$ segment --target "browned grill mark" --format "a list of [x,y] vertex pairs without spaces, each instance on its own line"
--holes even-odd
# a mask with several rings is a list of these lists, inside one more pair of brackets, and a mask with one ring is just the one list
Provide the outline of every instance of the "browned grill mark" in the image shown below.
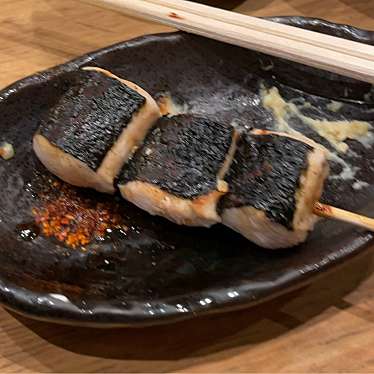
[[174,12],[170,12],[168,16],[171,18],[179,19],[183,19],[183,17],[182,17],[176,13]]
[[330,215],[332,214],[332,210],[330,206],[328,206],[321,204],[317,202],[314,206],[314,210],[326,215]]

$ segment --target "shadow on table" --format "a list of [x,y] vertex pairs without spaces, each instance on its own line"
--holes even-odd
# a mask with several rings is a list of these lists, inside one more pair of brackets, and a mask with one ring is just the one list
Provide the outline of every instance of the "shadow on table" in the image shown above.
[[[196,0],[193,2],[201,3],[207,5],[221,8],[230,10],[233,9],[241,4],[245,2],[245,0],[229,0],[231,1],[223,0]],[[265,0],[266,2],[273,1],[271,0]],[[263,0],[261,0],[261,1],[265,1]]]
[[[275,338],[300,326],[307,321],[312,324],[335,313],[337,309],[345,309],[350,308],[349,312],[374,322],[373,316],[357,306],[353,306],[343,298],[353,290],[374,271],[374,252],[369,251],[317,280],[310,286],[277,299],[247,310],[205,317],[165,326],[133,329],[100,329],[65,326],[35,321],[14,315],[23,325],[50,343],[69,351],[90,356],[123,360],[142,360],[142,368],[146,371],[155,371],[154,361],[165,360],[172,363],[170,370],[180,369],[188,364],[188,358],[204,357],[204,362],[214,360],[214,353],[220,352],[219,359],[234,356],[256,344]],[[6,333],[18,346],[32,357],[42,362],[43,356],[33,352],[24,340],[13,329]],[[359,303],[363,296],[358,289],[353,295],[355,303]],[[58,367],[52,369],[58,371]]]

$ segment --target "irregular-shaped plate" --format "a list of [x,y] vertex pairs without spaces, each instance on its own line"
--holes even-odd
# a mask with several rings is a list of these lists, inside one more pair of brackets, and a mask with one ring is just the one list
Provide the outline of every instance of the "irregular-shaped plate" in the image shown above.
[[[324,221],[320,223],[305,244],[288,250],[270,251],[259,248],[219,224],[210,229],[197,229],[176,226],[160,218],[152,217],[119,199],[81,190],[79,194],[93,202],[98,200],[119,206],[130,229],[125,236],[113,236],[110,240],[91,244],[85,250],[71,249],[51,239],[40,236],[32,241],[24,241],[17,233],[17,226],[33,220],[31,210],[40,204],[40,192],[48,189],[53,178],[38,161],[32,151],[31,140],[41,118],[58,97],[62,89],[64,73],[86,65],[100,66],[141,85],[153,95],[168,92],[189,111],[212,116],[221,121],[237,121],[243,124],[270,129],[275,123],[272,113],[262,108],[259,93],[261,85],[278,87],[284,97],[297,103],[304,98],[313,105],[313,117],[359,119],[374,122],[373,98],[370,85],[189,34],[179,32],[159,35],[149,35],[108,47],[20,81],[0,92],[1,138],[15,145],[16,156],[8,161],[0,161],[0,302],[7,307],[32,317],[59,322],[101,326],[136,326],[157,324],[189,318],[203,314],[247,307],[310,282],[314,276],[363,251],[373,239],[372,234],[345,224]],[[365,213],[374,211],[374,151],[354,141],[348,141],[351,150],[344,158],[355,174],[353,179],[329,178],[323,200],[341,207]],[[374,45],[374,33],[320,20],[292,17],[275,20]],[[317,140],[324,141],[296,119],[290,119],[292,125]],[[331,99],[345,101],[343,108],[337,113],[327,109]],[[341,175],[342,164],[332,163],[333,175]]]

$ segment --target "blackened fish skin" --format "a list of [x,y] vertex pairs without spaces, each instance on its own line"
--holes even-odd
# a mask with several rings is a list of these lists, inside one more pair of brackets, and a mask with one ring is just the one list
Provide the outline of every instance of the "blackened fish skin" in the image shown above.
[[234,130],[232,126],[218,123],[205,118],[189,115],[179,115],[170,118],[164,117],[159,120],[154,128],[147,136],[142,147],[137,151],[132,159],[122,171],[118,184],[124,184],[133,180],[151,183],[168,192],[179,197],[190,199],[203,195],[217,188],[217,175],[223,164],[231,144]]
[[83,162],[93,170],[97,170],[108,151],[113,145],[123,130],[129,123],[134,115],[145,103],[145,98],[134,90],[115,79],[98,72],[80,70],[75,72],[68,73],[66,80],[67,89],[55,107],[51,110],[47,121],[42,122],[39,130],[50,142],[69,154]]
[[284,136],[270,135],[244,135],[238,145],[236,153],[230,169],[225,179],[229,183],[230,192],[223,197],[220,203],[219,210],[237,207],[250,206],[263,211],[269,219],[291,229],[296,205],[295,195],[299,185],[301,175],[308,165],[307,157],[312,147],[302,142]]

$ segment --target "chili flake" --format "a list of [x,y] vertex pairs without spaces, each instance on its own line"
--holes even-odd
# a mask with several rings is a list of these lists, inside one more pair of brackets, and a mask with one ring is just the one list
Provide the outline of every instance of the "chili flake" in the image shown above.
[[32,212],[35,218],[35,222],[39,225],[43,234],[48,237],[53,237],[71,247],[75,248],[87,245],[92,241],[105,235],[106,231],[112,228],[119,228],[126,229],[121,223],[121,217],[115,210],[112,204],[100,202],[93,202],[93,200],[82,197],[76,190],[60,182],[54,182],[52,186],[59,191],[59,195],[46,197],[43,205],[39,208],[34,208]]

